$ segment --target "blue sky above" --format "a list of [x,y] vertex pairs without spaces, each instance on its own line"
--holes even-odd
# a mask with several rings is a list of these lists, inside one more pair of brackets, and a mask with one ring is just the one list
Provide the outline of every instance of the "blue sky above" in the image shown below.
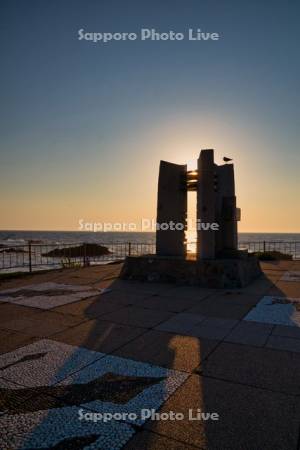
[[[2,60],[0,75],[1,97],[1,150],[0,183],[4,214],[0,223],[0,228],[76,229],[78,218],[97,220],[138,220],[140,216],[152,216],[155,211],[157,171],[160,158],[183,163],[197,157],[201,148],[215,148],[217,159],[228,153],[235,158],[237,176],[237,191],[244,215],[243,231],[299,231],[300,223],[295,208],[299,191],[298,177],[299,157],[299,45],[298,28],[300,7],[297,1],[146,1],[44,1],[1,1],[0,41]],[[220,33],[220,40],[207,42],[175,41],[116,41],[105,44],[77,41],[80,28],[94,32],[138,32],[142,28],[154,28],[162,33],[171,30],[186,33],[189,28]],[[286,199],[284,213],[275,210],[280,195]],[[283,220],[282,215],[289,215],[289,225]]]

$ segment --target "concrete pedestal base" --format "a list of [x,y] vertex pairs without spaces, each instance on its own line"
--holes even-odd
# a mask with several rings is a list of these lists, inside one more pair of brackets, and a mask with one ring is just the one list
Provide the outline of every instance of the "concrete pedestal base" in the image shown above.
[[197,285],[202,287],[215,288],[239,288],[245,286],[262,274],[257,258],[247,254],[239,258],[229,259],[203,260],[199,261],[179,258],[150,255],[134,257],[127,257],[120,275],[122,279],[134,280],[152,282],[165,282],[186,285]]

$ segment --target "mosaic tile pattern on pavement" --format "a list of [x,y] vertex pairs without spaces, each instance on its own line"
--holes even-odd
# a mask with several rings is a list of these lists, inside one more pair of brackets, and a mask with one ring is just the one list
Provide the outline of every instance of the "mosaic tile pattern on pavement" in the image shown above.
[[[135,432],[131,424],[142,425],[146,419],[141,417],[141,410],[146,409],[158,409],[168,398],[188,377],[187,373],[164,368],[115,356],[109,355],[45,339],[0,356],[0,377],[1,407],[0,426],[4,431],[0,438],[0,448],[18,449],[49,448],[64,449],[69,448],[120,449]],[[92,422],[79,420],[79,410],[81,409],[102,413],[133,413],[134,417],[125,419],[121,422],[109,421]]]
[[288,271],[283,274],[283,275],[280,279],[280,281],[296,282],[300,282],[300,271]]
[[[138,417],[129,423],[140,425],[145,421],[140,416],[141,409],[157,409],[187,378],[188,374],[180,371],[168,369],[161,367],[116,356],[107,356],[75,373],[60,383],[60,386],[79,384],[83,387],[88,384],[102,377],[106,374],[118,374],[119,378],[112,385],[115,392],[111,391],[110,396],[106,401],[92,400],[87,399],[84,407],[100,412],[118,412],[135,413]],[[122,389],[126,391],[130,396],[125,403],[122,399]],[[124,385],[119,386],[122,382],[122,377]],[[136,384],[141,386],[136,387]]]
[[102,292],[102,290],[93,288],[88,286],[84,286],[67,284],[63,284],[51,282],[44,282],[46,283],[35,284],[27,286],[5,290],[0,292],[0,302],[5,302],[37,308],[44,309],[50,309],[90,297],[98,295]]
[[6,353],[0,356],[0,376],[6,379],[24,386],[33,387],[39,386],[52,385],[60,381],[75,371],[104,356],[102,353],[89,350],[50,340],[44,339],[20,348],[12,352]]
[[245,321],[252,321],[256,322],[269,323],[277,325],[283,325],[287,326],[300,327],[300,298],[293,298],[270,296],[264,296],[258,303],[244,318]]
[[92,450],[120,450],[133,435],[135,431],[130,425],[124,423],[112,421],[106,423],[80,420],[79,411],[78,407],[69,407],[68,406],[55,409],[40,411],[28,414],[9,415],[8,413],[0,418],[0,426],[1,430],[0,443],[1,450],[15,449],[22,450],[28,449],[55,448],[56,450],[79,449]]

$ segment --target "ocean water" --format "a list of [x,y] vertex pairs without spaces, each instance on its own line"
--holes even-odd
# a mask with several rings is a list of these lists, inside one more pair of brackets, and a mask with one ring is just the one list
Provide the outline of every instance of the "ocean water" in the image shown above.
[[[37,243],[46,243],[53,244],[86,242],[93,243],[125,243],[129,242],[136,243],[151,243],[155,242],[155,233],[151,232],[90,232],[68,231],[6,231],[4,230],[0,232],[0,244],[12,246],[18,244],[22,245],[31,240]],[[300,233],[239,233],[238,238],[240,244],[250,242],[300,242]]]
[[[105,245],[111,253],[107,256],[95,257],[90,259],[90,264],[100,264],[115,260],[122,259],[129,254],[136,254],[155,253],[155,232],[99,232],[55,231],[0,231],[0,271],[28,270],[31,264],[33,270],[37,270],[62,267],[66,258],[47,257],[47,253],[57,247],[63,248],[81,243],[92,243]],[[300,234],[284,233],[239,233],[239,248],[251,251],[270,251],[275,250],[291,255],[296,259],[300,259]],[[195,253],[195,242],[188,242],[187,251]],[[28,241],[32,242],[31,250],[28,245]],[[70,262],[75,263],[76,259],[72,258]]]

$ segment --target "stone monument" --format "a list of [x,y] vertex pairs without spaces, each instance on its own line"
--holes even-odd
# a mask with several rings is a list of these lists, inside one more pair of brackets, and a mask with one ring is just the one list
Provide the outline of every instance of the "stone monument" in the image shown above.
[[[127,257],[121,274],[122,278],[150,281],[172,282],[210,287],[242,287],[248,284],[261,273],[257,258],[246,251],[238,251],[237,223],[240,218],[240,211],[236,206],[234,171],[233,163],[218,165],[214,162],[214,149],[201,150],[198,162],[198,171],[187,171],[187,166],[175,164],[164,161],[160,162],[158,186],[156,246],[156,255],[148,255],[137,257]],[[187,258],[185,237],[187,221],[187,194],[189,190],[196,191],[197,197],[197,248],[195,258]],[[230,162],[229,157],[223,159]]]

